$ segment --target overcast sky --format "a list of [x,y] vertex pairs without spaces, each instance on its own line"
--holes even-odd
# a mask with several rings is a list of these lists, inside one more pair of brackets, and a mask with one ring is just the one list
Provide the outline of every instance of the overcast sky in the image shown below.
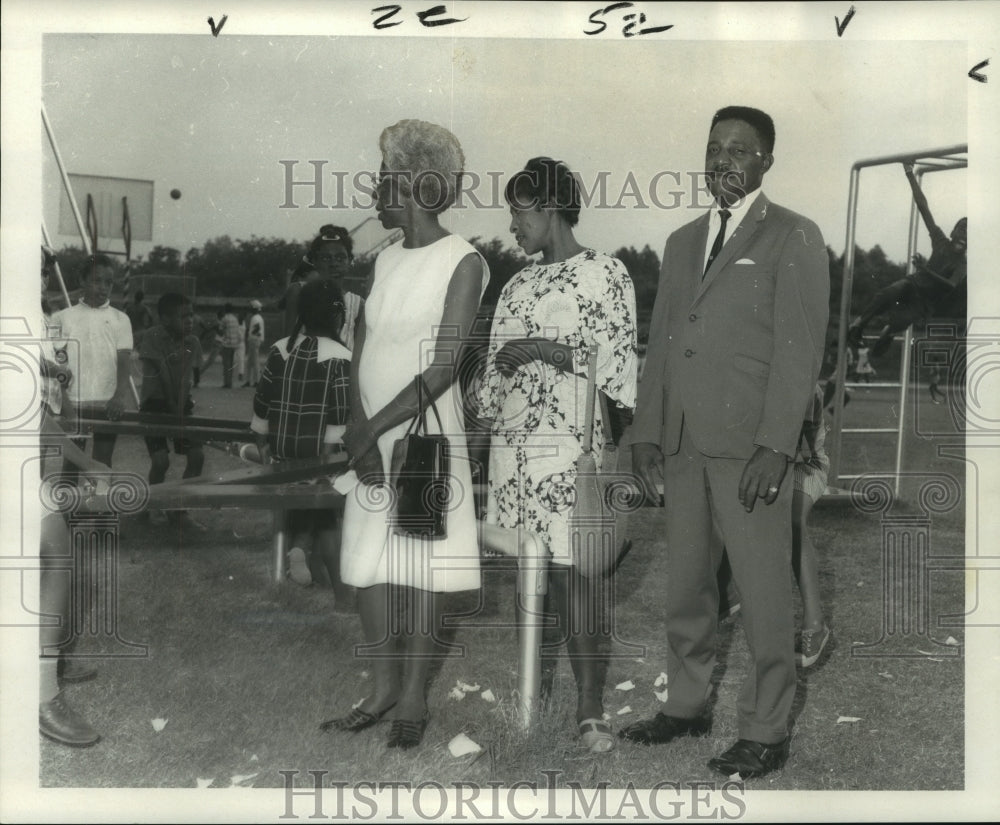
[[[929,175],[925,183],[933,212],[944,228],[969,213],[970,329],[994,331],[970,352],[969,412],[980,416],[967,444],[968,555],[993,554],[1000,541],[1000,524],[988,506],[1000,498],[1000,462],[996,462],[1000,293],[994,285],[1000,250],[994,191],[1000,176],[1000,64],[995,55],[1000,3],[638,3],[629,10],[671,30],[626,38],[622,9],[607,16],[608,28],[595,36],[589,18],[602,3],[446,3],[448,13],[467,22],[425,29],[415,15],[438,2],[406,3],[395,28],[375,32],[371,4],[308,0],[291,3],[206,0],[123,2],[119,0],[5,0],[0,57],[2,151],[0,339],[8,353],[18,337],[41,333],[37,276],[40,215],[52,232],[58,227],[59,182],[37,116],[44,101],[69,172],[148,179],[154,182],[153,242],[185,250],[219,235],[307,240],[327,221],[355,227],[370,211],[308,208],[284,209],[283,160],[302,160],[297,175],[306,177],[308,160],[326,160],[326,170],[352,175],[379,167],[378,136],[384,127],[409,116],[448,125],[463,143],[469,171],[505,178],[539,153],[564,159],[590,184],[605,172],[610,204],[633,179],[644,202],[625,196],[621,209],[585,209],[577,233],[580,242],[605,250],[649,244],[660,254],[667,234],[693,217],[688,190],[680,186],[679,208],[661,209],[649,199],[648,186],[661,172],[660,202],[674,203],[672,176],[701,171],[710,117],[721,106],[737,103],[765,108],[777,123],[775,162],[763,185],[770,198],[815,219],[833,250],[843,251],[850,166],[859,159],[970,143],[970,170]],[[836,794],[841,816],[921,818],[936,813],[987,818],[995,812],[996,634],[996,564],[983,559],[969,579],[971,619],[964,635],[970,744],[965,795],[959,796]],[[4,805],[43,806],[53,816],[130,820],[179,801],[117,791],[73,797],[37,790],[37,733],[20,699],[34,695],[37,651],[32,629],[4,626],[0,635],[19,644],[25,667],[4,669]],[[0,521],[14,567],[37,548],[37,465],[17,451],[17,418],[37,409],[31,363],[0,363],[0,433],[5,456]],[[910,196],[899,165],[863,172],[857,243],[881,246],[897,261],[905,255]],[[260,798],[248,792],[209,797],[192,789],[183,820],[260,818]],[[453,229],[465,236],[510,238],[504,208],[453,210]],[[814,797],[752,792],[755,818],[766,817],[765,806],[815,816]],[[20,605],[21,575],[0,577],[5,608]],[[977,83],[968,72],[986,58],[989,83]],[[229,18],[214,38],[205,18]],[[836,27],[856,5],[856,13],[838,37]],[[56,246],[79,240],[57,235]]]
[[[204,35],[47,35],[43,42],[42,96],[69,172],[147,179],[154,182],[153,242],[185,250],[219,235],[308,239],[324,221],[354,227],[372,212],[350,207],[353,193],[363,206],[371,200],[351,185],[356,174],[379,168],[378,133],[401,118],[420,118],[449,126],[463,143],[469,169],[485,182],[473,192],[486,207],[453,210],[453,231],[510,241],[507,212],[495,190],[530,157],[543,154],[563,159],[592,187],[604,177],[607,208],[585,210],[578,230],[580,241],[604,250],[649,244],[659,253],[668,233],[691,218],[711,114],[732,102],[760,107],[772,114],[778,130],[774,165],[763,186],[772,199],[814,218],[834,250],[844,249],[849,170],[857,159],[966,143],[967,54],[964,43],[895,42],[875,48],[868,42],[693,42],[383,37],[240,36],[233,29],[217,38]],[[900,166],[864,173],[857,239],[864,248],[879,243],[896,260],[905,256],[910,199]],[[966,212],[966,171],[928,176],[926,189],[936,216],[948,228]],[[286,171],[280,160],[297,160],[295,179],[312,179],[311,160],[325,160],[323,201],[333,209],[312,210],[313,190],[296,186],[292,199],[300,208],[284,209]],[[59,178],[44,146],[45,212],[49,228],[58,227]],[[339,199],[334,172],[344,177],[344,199]],[[137,254],[147,252],[151,244],[135,244]]]

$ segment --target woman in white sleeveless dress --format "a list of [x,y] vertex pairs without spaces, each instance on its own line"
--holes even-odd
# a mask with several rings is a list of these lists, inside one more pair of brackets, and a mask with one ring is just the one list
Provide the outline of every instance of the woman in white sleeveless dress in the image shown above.
[[[380,143],[383,159],[377,191],[377,211],[384,228],[403,228],[404,238],[378,255],[369,294],[356,327],[352,368],[352,422],[343,438],[360,482],[346,497],[341,569],[343,581],[358,588],[358,608],[375,678],[373,692],[346,716],[323,724],[325,729],[358,731],[371,726],[393,709],[388,747],[410,748],[420,743],[427,723],[426,689],[431,658],[446,653],[434,631],[440,627],[441,593],[480,588],[479,554],[471,477],[465,437],[462,400],[455,369],[464,340],[468,337],[489,275],[485,262],[470,244],[446,232],[438,217],[455,199],[464,159],[458,140],[442,126],[406,119],[382,132]],[[402,437],[418,410],[414,378],[420,373],[426,382],[450,442],[451,492],[445,539],[426,540],[397,536],[389,529],[390,494],[385,484],[394,442]],[[437,420],[428,414],[428,429],[437,432]]]

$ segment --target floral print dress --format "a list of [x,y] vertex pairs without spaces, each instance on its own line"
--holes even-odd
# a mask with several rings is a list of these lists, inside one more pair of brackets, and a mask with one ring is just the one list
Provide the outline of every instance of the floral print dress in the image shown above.
[[[568,259],[550,264],[532,263],[509,280],[498,301],[480,391],[482,414],[492,422],[487,521],[509,528],[522,527],[543,535],[555,563],[570,564],[568,517],[575,499],[575,462],[582,449],[586,399],[588,351],[591,344],[597,344],[597,388],[619,405],[632,408],[636,400],[637,354],[634,287],[624,265],[613,257],[587,249]],[[564,344],[573,350],[571,373],[538,361],[523,366],[507,379],[496,369],[496,354],[508,340],[539,337]],[[603,426],[600,404],[595,402],[593,429],[593,452],[599,468]]]

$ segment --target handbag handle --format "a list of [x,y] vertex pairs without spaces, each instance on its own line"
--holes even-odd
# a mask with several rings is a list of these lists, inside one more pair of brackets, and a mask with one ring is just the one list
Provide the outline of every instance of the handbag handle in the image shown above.
[[596,389],[596,370],[597,344],[591,344],[588,353],[587,377],[586,403],[583,448],[583,453],[589,453],[592,449],[592,436],[594,409]]
[[596,389],[596,372],[598,349],[597,344],[591,344],[588,353],[586,406],[585,425],[583,447],[583,452],[590,452],[592,448],[592,436],[594,411],[596,398],[599,393],[602,415],[602,427],[604,435],[605,445],[614,442],[610,427],[610,421],[607,400],[603,392]]
[[[414,379],[416,387],[418,411],[406,432],[407,436],[415,429],[416,433],[427,433],[426,410],[428,406],[433,412],[439,429],[442,433],[444,429],[438,410],[422,374],[418,374]],[[426,396],[427,406],[425,407],[424,400]]]

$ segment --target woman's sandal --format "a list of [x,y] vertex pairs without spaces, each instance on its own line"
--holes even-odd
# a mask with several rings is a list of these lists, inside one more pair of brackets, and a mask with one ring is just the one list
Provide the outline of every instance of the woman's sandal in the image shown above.
[[371,713],[354,707],[347,716],[325,721],[319,725],[322,732],[329,732],[333,730],[344,732],[358,732],[366,729],[376,724],[396,704],[394,703],[381,710]]
[[602,719],[594,718],[581,720],[578,725],[583,746],[593,753],[605,753],[615,748],[615,741],[609,724]]
[[417,746],[421,743],[429,718],[426,714],[420,721],[414,721],[399,719],[393,719],[387,743],[388,748],[410,749]]

